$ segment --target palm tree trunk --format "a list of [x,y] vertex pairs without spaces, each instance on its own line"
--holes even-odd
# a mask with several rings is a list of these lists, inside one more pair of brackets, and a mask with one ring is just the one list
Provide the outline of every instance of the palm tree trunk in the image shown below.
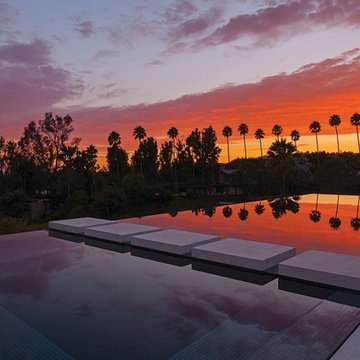
[[261,157],[263,157],[263,153],[262,146],[261,138],[259,139],[260,141],[260,147],[261,153]]
[[139,150],[140,166],[140,171],[142,175],[143,173],[142,159],[141,148],[141,141],[139,138]]
[[296,141],[294,141],[296,150],[297,153],[297,145]]
[[243,135],[244,139],[244,145],[245,155],[245,159],[247,159],[247,155],[246,146],[245,134]]
[[337,128],[337,126],[335,126],[336,135],[337,137],[337,141],[338,153],[340,153],[339,140]]
[[319,151],[318,140],[317,133],[315,133],[316,139],[317,154],[317,165],[319,168]]
[[359,153],[360,155],[360,144],[359,137],[358,126],[356,126],[357,136],[358,143]]
[[230,162],[230,158],[229,147],[229,139],[227,136],[227,142],[228,156],[228,164]]

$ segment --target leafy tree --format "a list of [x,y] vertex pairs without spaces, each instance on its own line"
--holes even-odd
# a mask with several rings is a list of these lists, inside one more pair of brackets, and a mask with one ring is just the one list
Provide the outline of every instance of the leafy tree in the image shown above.
[[244,145],[245,159],[247,159],[246,143],[245,136],[248,132],[248,127],[246,123],[243,123],[239,125],[238,130],[240,135],[243,135]]
[[134,128],[133,133],[135,140],[139,139],[139,148],[138,152],[139,154],[140,172],[143,173],[142,158],[142,154],[140,149],[142,141],[147,135],[146,136],[146,131],[142,126],[138,125],[138,126]]
[[154,182],[157,172],[159,164],[158,159],[158,150],[157,143],[153,137],[148,137],[140,143],[138,151],[137,149],[132,157],[132,161],[135,167],[137,167],[139,163],[142,164],[143,172],[146,176],[149,181]]
[[261,157],[263,156],[262,143],[262,141],[261,141],[265,136],[265,132],[260,128],[256,130],[254,136],[255,134],[255,138],[260,141],[260,145]]
[[341,119],[339,115],[335,114],[330,117],[329,122],[330,126],[335,127],[336,134],[337,138],[337,142],[338,152],[339,154],[340,152],[339,140],[337,127],[340,125],[341,121]]
[[109,170],[112,174],[116,174],[119,181],[123,175],[127,172],[128,168],[128,156],[125,150],[121,146],[121,139],[120,135],[116,132],[112,131],[108,138],[108,142],[110,146],[107,149],[107,162]]
[[272,130],[272,134],[276,136],[277,138],[277,140],[279,140],[279,136],[282,134],[283,130],[283,129],[279,124],[278,126],[277,124],[273,126]]
[[230,162],[230,158],[229,143],[229,137],[233,135],[232,134],[233,132],[231,127],[229,126],[225,126],[222,131],[222,134],[225,138],[226,136],[227,142],[228,158],[228,163]]
[[295,130],[294,129],[291,133],[291,140],[294,142],[296,150],[297,152],[297,144],[296,144],[299,139],[300,139],[300,135],[299,131]]
[[358,127],[360,124],[360,114],[356,113],[354,113],[351,117],[351,125],[352,125],[356,127],[357,137],[359,152],[360,155],[360,145],[359,136]]
[[273,172],[281,179],[282,185],[282,194],[286,193],[285,192],[286,182],[286,176],[294,169],[295,165],[293,155],[296,150],[294,145],[290,142],[288,142],[283,138],[272,143],[268,151],[269,161],[269,165]]

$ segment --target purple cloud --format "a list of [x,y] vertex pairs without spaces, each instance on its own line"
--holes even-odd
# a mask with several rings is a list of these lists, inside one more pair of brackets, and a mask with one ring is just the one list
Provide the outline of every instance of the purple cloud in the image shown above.
[[18,10],[14,8],[8,4],[4,3],[0,3],[0,23],[4,25],[12,23],[15,17],[19,14]]
[[90,21],[86,21],[82,22],[76,23],[73,29],[79,33],[82,38],[88,38],[92,36],[95,32],[93,25],[94,24]]

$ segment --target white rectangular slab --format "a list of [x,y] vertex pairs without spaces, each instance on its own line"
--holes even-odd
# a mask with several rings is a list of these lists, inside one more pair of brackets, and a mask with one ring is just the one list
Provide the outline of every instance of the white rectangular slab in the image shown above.
[[184,231],[174,230],[166,230],[132,237],[130,243],[133,245],[155,250],[176,254],[181,255],[186,254],[191,252],[192,247],[218,240],[220,240],[218,236],[211,235]]
[[353,333],[345,342],[336,353],[332,356],[330,360],[351,360],[358,359],[360,355],[360,328],[357,328]]
[[295,255],[295,248],[291,247],[272,244],[238,239],[234,238],[228,238],[219,241],[193,248],[192,251],[192,257],[200,259],[215,262],[227,265],[235,266],[254,270],[263,271],[272,267],[284,260]]
[[77,234],[84,234],[85,228],[90,227],[116,223],[116,221],[112,221],[108,220],[89,217],[83,217],[81,218],[76,218],[64,220],[50,221],[48,224],[48,228],[60,231]]
[[279,275],[281,275],[308,281],[360,291],[360,257],[353,256],[319,251],[314,250],[310,250],[285,261],[279,264]]
[[94,227],[86,228],[85,231],[85,236],[93,237],[98,239],[110,241],[118,243],[128,243],[131,237],[137,235],[163,230],[161,228],[136,224],[126,223],[114,223],[116,224],[103,225]]

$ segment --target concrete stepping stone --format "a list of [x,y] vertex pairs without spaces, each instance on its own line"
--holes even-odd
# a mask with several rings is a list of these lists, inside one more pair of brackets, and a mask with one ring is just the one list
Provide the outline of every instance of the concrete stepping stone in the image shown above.
[[233,238],[228,238],[212,243],[192,248],[192,256],[195,258],[243,268],[260,271],[263,271],[277,265],[280,262],[291,257],[295,256],[295,248],[291,247],[266,243],[244,240]]
[[85,229],[85,236],[113,242],[118,243],[129,243],[132,236],[163,230],[161,228],[136,224],[126,223],[113,223],[115,224],[102,225]]
[[290,259],[288,259],[280,263],[278,269],[279,275],[327,285],[360,291],[360,257],[353,256],[319,251],[313,250],[309,250]]
[[48,224],[48,228],[51,229],[70,233],[79,234],[83,234],[86,228],[89,227],[117,223],[116,221],[112,221],[108,220],[89,217],[84,217],[80,218],[75,218],[71,219],[63,220],[50,221]]
[[156,232],[135,236],[133,236],[130,241],[131,245],[133,245],[141,247],[159,251],[182,255],[189,253],[193,247],[221,239],[217,236],[176,230],[165,230],[163,231]]
[[345,342],[340,348],[330,359],[331,360],[353,360],[358,358],[360,353],[360,327],[358,327],[353,333]]

